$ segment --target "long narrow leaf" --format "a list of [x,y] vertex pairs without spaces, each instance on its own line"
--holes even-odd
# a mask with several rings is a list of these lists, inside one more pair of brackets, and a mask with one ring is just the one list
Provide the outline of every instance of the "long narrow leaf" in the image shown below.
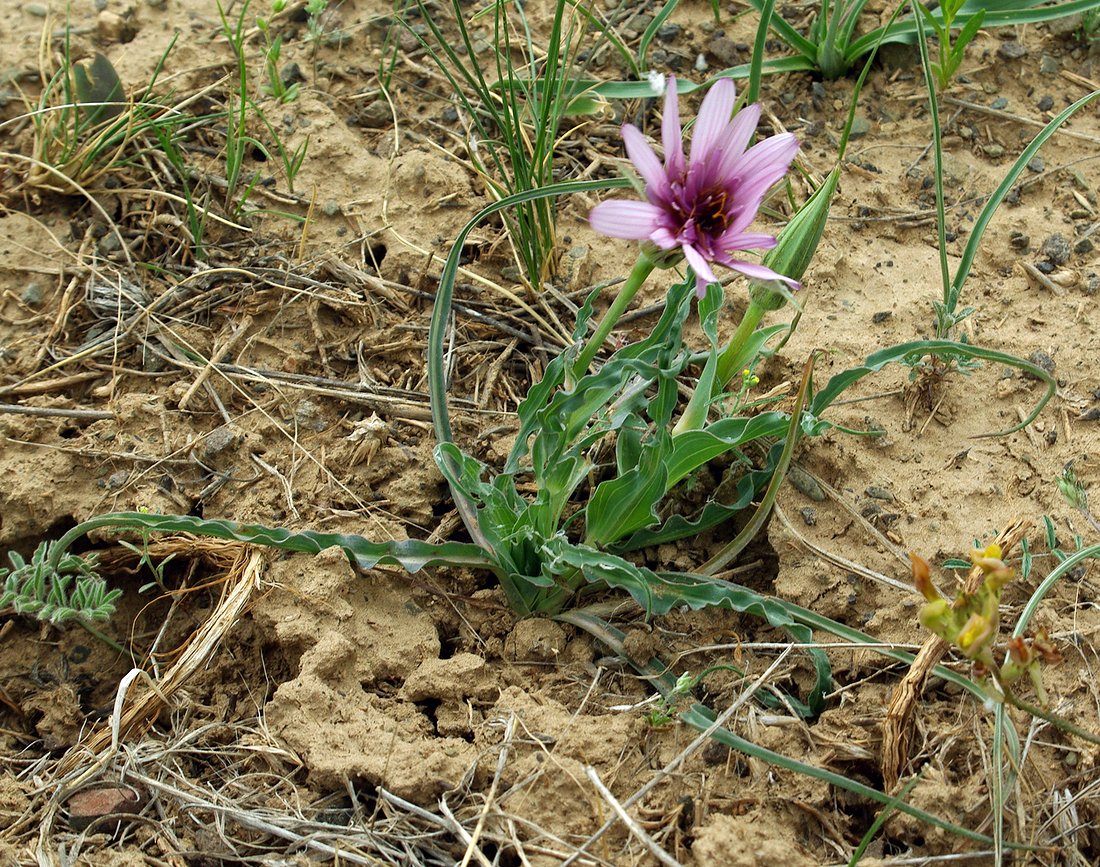
[[816,434],[826,422],[820,421],[820,416],[837,397],[857,381],[870,374],[878,371],[890,363],[916,364],[926,355],[943,355],[949,357],[975,358],[1015,367],[1027,372],[1046,384],[1046,392],[1032,412],[1019,423],[1002,432],[980,435],[985,437],[1004,436],[1020,430],[1032,423],[1055,392],[1057,385],[1053,377],[1039,366],[1009,354],[949,340],[919,340],[896,345],[873,353],[867,357],[863,365],[851,368],[831,377],[824,388],[816,393],[810,404],[810,412],[817,421],[811,432]]
[[[1073,15],[1095,9],[1097,0],[1071,0],[1037,8],[1018,8],[1022,5],[1034,6],[1039,0],[1028,0],[1027,4],[1017,4],[1017,8],[1005,9],[1005,3],[999,1],[996,6],[991,2],[981,5],[985,10],[984,25],[988,28],[1043,22]],[[916,22],[911,18],[906,18],[894,24],[872,30],[850,43],[846,57],[852,62],[866,53],[880,38],[884,43],[899,42],[912,42],[916,37]],[[963,27],[979,9],[958,13],[953,23],[955,27]],[[942,21],[942,10],[936,9],[931,12]]]
[[[891,806],[921,821],[944,830],[988,845],[991,841],[989,837],[946,821],[934,815],[906,803],[901,803],[887,794],[850,778],[791,758],[767,749],[734,734],[727,729],[719,728],[712,732],[712,738],[746,755],[757,758],[774,766],[824,782],[881,804]],[[558,616],[562,620],[583,629],[626,659],[666,697],[673,696],[676,686],[673,674],[655,660],[635,660],[624,650],[624,633],[609,624],[582,611],[571,611]],[[716,716],[710,709],[699,703],[679,715],[682,721],[701,732],[710,731]]]
[[999,206],[1029,162],[1046,141],[1051,137],[1062,124],[1083,107],[1100,97],[1100,89],[1079,99],[1050,121],[1021,154],[984,206],[974,225],[963,252],[951,286],[952,292],[957,299],[970,272],[973,262],[987,226]]
[[[817,57],[817,47],[815,43],[803,36],[781,17],[772,15],[770,25],[772,30],[793,50],[812,61]],[[775,0],[748,0],[749,4],[753,6],[757,11],[763,13],[767,5]]]
[[[451,316],[454,287],[463,247],[468,236],[482,221],[504,209],[528,202],[567,194],[630,186],[631,180],[624,178],[590,181],[570,181],[521,192],[508,196],[483,208],[466,224],[455,239],[441,275],[431,319],[427,348],[427,370],[432,420],[437,443],[453,442],[447,402],[447,382],[444,359],[444,349],[447,326]],[[452,493],[456,506],[471,537],[484,548],[490,548],[478,526],[473,504],[465,495],[452,489]]]
[[267,546],[283,550],[315,554],[334,546],[343,549],[359,568],[370,569],[379,564],[397,565],[412,573],[430,565],[462,565],[498,571],[496,565],[486,552],[476,545],[454,542],[432,544],[416,540],[375,543],[353,534],[325,533],[307,530],[295,531],[229,521],[178,515],[162,515],[140,512],[118,512],[104,514],[82,523],[65,534],[51,551],[50,568],[55,568],[60,558],[76,540],[96,529],[134,530],[160,532],[184,532],[228,540]]

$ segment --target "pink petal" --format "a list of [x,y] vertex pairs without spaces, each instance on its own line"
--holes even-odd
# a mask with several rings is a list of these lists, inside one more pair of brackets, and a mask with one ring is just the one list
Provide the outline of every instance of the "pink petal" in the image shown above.
[[732,234],[728,232],[715,242],[715,247],[723,251],[728,252],[736,250],[761,249],[765,250],[774,248],[778,242],[775,237],[766,233],[740,233]]
[[712,150],[723,144],[724,134],[728,127],[736,98],[736,91],[733,82],[725,78],[720,80],[711,87],[701,105],[692,136],[691,159],[693,164],[706,162]]
[[780,176],[785,173],[799,148],[799,143],[793,134],[787,133],[766,138],[749,149],[730,169],[730,174],[751,182],[762,175],[771,175],[778,171]]
[[705,287],[710,283],[719,282],[708,263],[694,247],[689,245],[684,245],[682,249],[688,263],[695,272],[697,279],[697,293],[705,294]]
[[681,245],[675,237],[665,226],[658,226],[649,236],[649,240],[664,250],[670,250]]
[[742,108],[735,116],[731,124],[727,139],[723,144],[723,154],[719,164],[718,170],[721,175],[725,176],[730,174],[730,169],[743,154],[759,122],[762,107],[757,103]]
[[761,280],[778,280],[785,283],[795,290],[801,288],[801,283],[776,272],[764,265],[730,259],[721,263],[751,278]]
[[611,237],[636,240],[648,239],[658,227],[658,221],[664,211],[652,203],[629,200],[613,200],[597,204],[589,214],[589,223],[596,231]]
[[647,197],[660,199],[668,197],[669,185],[664,170],[654,152],[640,131],[631,124],[623,124],[622,133],[627,154],[639,174],[646,184]]
[[662,143],[664,151],[666,176],[671,180],[679,179],[684,174],[684,158],[682,142],[682,133],[678,110],[678,96],[675,76],[670,76],[668,81],[662,120]]

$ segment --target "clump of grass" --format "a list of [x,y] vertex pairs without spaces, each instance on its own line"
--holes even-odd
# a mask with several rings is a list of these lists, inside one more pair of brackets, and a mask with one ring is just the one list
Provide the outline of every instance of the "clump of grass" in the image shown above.
[[[495,0],[470,20],[458,0],[450,2],[451,16],[447,20],[420,1],[400,18],[404,26],[417,38],[451,86],[468,124],[468,155],[495,200],[552,184],[554,151],[564,116],[574,92],[573,72],[580,33],[574,19],[574,7],[565,0],[557,1],[545,49],[537,47],[522,5]],[[522,203],[503,217],[511,245],[525,281],[533,289],[539,289],[553,271],[556,237],[554,208],[548,199],[539,199]],[[491,22],[492,38],[488,44],[474,33],[473,23],[481,18]],[[424,26],[413,26],[413,10]]]
[[149,137],[174,136],[189,118],[175,111],[154,93],[157,79],[174,44],[174,40],[158,61],[148,84],[139,95],[127,97],[117,73],[107,57],[97,53],[89,63],[74,63],[66,38],[59,67],[47,80],[37,101],[26,100],[33,129],[32,158],[21,163],[18,190],[34,194],[49,192],[69,195],[76,194],[139,155]]

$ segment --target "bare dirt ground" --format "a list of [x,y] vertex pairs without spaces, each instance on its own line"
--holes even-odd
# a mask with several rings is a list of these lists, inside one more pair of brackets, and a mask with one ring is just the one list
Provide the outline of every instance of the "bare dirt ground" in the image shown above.
[[[123,657],[76,626],[61,631],[0,611],[0,862],[7,864],[293,864],[336,855],[341,863],[560,864],[614,814],[585,769],[591,768],[620,801],[655,781],[629,813],[678,862],[701,865],[845,864],[879,808],[871,802],[707,743],[667,770],[697,733],[646,722],[648,686],[586,635],[549,620],[515,621],[487,576],[460,570],[355,573],[342,554],[279,556],[186,539],[155,539],[155,558],[171,555],[163,588],[105,536],[106,576],[126,593],[107,633],[130,650]],[[465,158],[464,129],[442,78],[381,0],[344,0],[324,13],[329,40],[312,46],[293,10],[275,23],[302,78],[297,101],[260,103],[289,148],[310,142],[292,193],[279,166],[253,149],[245,168],[260,175],[247,220],[224,208],[224,120],[200,125],[185,147],[210,210],[201,260],[164,164],[147,155],[88,180],[86,197],[26,186],[33,127],[20,119],[57,63],[64,4],[7,2],[0,33],[0,402],[36,410],[0,413],[0,546],[24,552],[98,512],[140,509],[363,534],[374,539],[461,537],[461,527],[433,461],[423,358],[432,294],[451,240],[487,197]],[[797,486],[786,487],[766,535],[743,560],[739,579],[906,648],[921,644],[916,595],[874,581],[874,572],[907,581],[907,549],[942,563],[1017,520],[1050,516],[1064,550],[1098,541],[1096,531],[1061,496],[1054,481],[1069,463],[1096,500],[1100,475],[1100,269],[1091,236],[1100,223],[1100,116],[1093,106],[1068,123],[1033,162],[989,231],[962,300],[978,309],[963,326],[971,342],[1036,360],[1056,375],[1059,392],[1031,427],[1006,437],[975,438],[1016,424],[1041,396],[1041,384],[994,365],[913,389],[899,368],[867,378],[833,417],[875,438],[833,432],[803,446]],[[804,286],[805,315],[793,340],[759,372],[761,392],[794,379],[811,350],[825,349],[818,377],[858,364],[871,350],[933,334],[931,303],[939,294],[926,95],[912,51],[893,49],[869,79],[831,222]],[[980,32],[944,105],[951,255],[957,257],[983,201],[1040,125],[1100,81],[1100,55],[1069,25]],[[568,310],[521,287],[499,225],[478,229],[459,286],[460,313],[449,357],[458,440],[487,463],[505,454],[518,400],[558,345],[553,315],[569,326]],[[129,93],[142,89],[176,33],[158,90],[198,97],[188,110],[207,116],[225,107],[235,66],[214,3],[204,0],[74,3],[69,15],[73,59],[108,55]],[[1100,861],[1097,750],[1017,715],[1027,757],[1007,806],[1009,840],[1038,848],[1008,856],[1010,863],[1087,865]],[[824,714],[808,722],[750,702],[729,724],[758,743],[881,788],[881,723],[901,668],[868,650],[831,652],[837,687]],[[923,770],[909,802],[971,829],[990,832],[991,716],[969,697],[933,679],[918,705],[906,777]],[[1048,597],[1038,617],[1065,656],[1046,676],[1054,707],[1073,722],[1096,731],[1100,573],[1087,563]],[[619,623],[633,643],[688,671],[733,662],[754,679],[775,659],[777,634],[750,618],[717,611]],[[830,169],[852,85],[790,74],[764,84],[765,122],[800,136],[803,168],[816,177]],[[746,60],[756,18],[735,4],[715,26],[708,3],[684,2],[653,47],[653,68],[695,78]],[[559,295],[627,274],[631,245],[595,235],[583,219],[594,201],[578,196],[559,202]],[[563,138],[563,175],[614,176],[622,118],[657,130],[659,104],[618,104]],[[861,863],[911,863],[981,847],[904,817],[890,819]],[[132,793],[139,817],[80,826],[69,791],[79,778],[106,784],[104,799]],[[590,846],[587,864],[654,863],[637,836],[618,825]],[[1038,530],[1030,535],[1035,571],[1006,591],[1007,624],[1054,563]],[[653,555],[680,568],[698,567],[726,537],[717,534]],[[739,695],[742,679],[718,671],[700,696],[720,711]],[[625,4],[612,15],[625,39],[636,39],[654,10]],[[809,669],[796,652],[769,682],[797,692]],[[159,682],[163,702],[141,677],[126,685],[121,729],[115,703],[125,674],[138,666]],[[597,77],[623,78],[612,52],[591,61]],[[390,88],[378,84],[387,43],[398,47]],[[256,99],[264,76],[255,32],[249,42]],[[663,286],[651,284],[639,304],[656,303]],[[783,9],[795,22],[807,4]]]

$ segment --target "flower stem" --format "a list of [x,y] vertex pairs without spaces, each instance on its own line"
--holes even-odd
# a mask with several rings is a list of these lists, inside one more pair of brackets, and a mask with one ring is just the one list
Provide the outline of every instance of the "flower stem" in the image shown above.
[[1077,726],[1068,720],[1042,708],[1031,704],[1017,695],[1006,682],[1000,668],[994,665],[990,668],[994,679],[1003,696],[1006,703],[1035,717],[1044,720],[1059,729],[1095,745],[1100,745],[1100,737]]
[[702,428],[705,424],[709,407],[714,398],[721,393],[736,372],[743,368],[750,359],[752,352],[747,350],[747,343],[767,310],[751,300],[749,305],[728,346],[719,354],[714,375],[709,386],[701,381],[697,386],[688,404],[673,430],[674,434]]
[[751,301],[737,329],[726,348],[720,354],[711,398],[720,393],[737,373],[752,359],[746,356],[745,349],[747,343],[764,316],[766,309],[755,301]]
[[625,283],[607,310],[594,332],[585,344],[573,368],[574,378],[583,376],[606,339],[655,266],[655,261],[642,251]]

